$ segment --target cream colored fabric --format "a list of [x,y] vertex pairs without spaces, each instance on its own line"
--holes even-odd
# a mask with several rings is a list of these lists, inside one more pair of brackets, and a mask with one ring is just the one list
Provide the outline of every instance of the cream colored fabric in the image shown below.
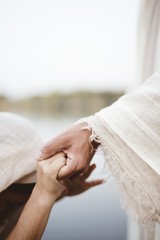
[[[80,121],[86,121],[93,130],[92,139],[98,137],[103,149],[107,165],[117,181],[123,195],[123,204],[125,208],[141,222],[149,222],[160,221],[160,134],[160,75],[156,74],[150,79],[146,81],[144,85],[136,92],[123,97],[109,108],[104,109],[93,116]],[[160,71],[160,0],[142,0],[141,5],[138,32],[138,49],[136,83],[137,87],[154,73]],[[159,223],[155,227],[153,222],[153,227],[150,232],[147,228],[137,225],[137,235],[133,240],[156,240],[160,238],[159,229]]]
[[[142,82],[149,77],[152,73],[156,72],[160,72],[160,0],[141,0],[140,12],[138,24],[138,44],[137,59],[136,63],[137,67],[137,73],[136,82],[135,86],[139,86],[140,82]],[[146,225],[145,227],[135,222],[130,218],[128,222],[127,240],[156,240],[160,239],[160,224],[152,224],[152,229]],[[134,234],[137,233],[137,235]]]
[[15,182],[26,183],[35,182],[36,176],[35,172],[36,168],[36,162],[35,157],[43,143],[40,137],[30,122],[24,118],[12,113],[0,112],[0,182],[1,180],[0,187],[0,192],[7,188],[10,185]]
[[138,25],[138,45],[137,43],[138,50],[136,66],[137,66],[137,73],[138,85],[143,82],[148,78],[154,73],[160,71],[160,1],[158,0],[142,0],[141,2],[139,18]]
[[91,128],[93,132],[91,139],[99,139],[105,156],[108,167],[116,180],[122,192],[124,201],[123,204],[125,208],[141,222],[149,222],[156,221],[160,222],[160,74],[155,74],[150,79],[145,82],[139,90],[131,94],[122,97],[112,105],[102,110],[91,117],[80,120],[83,122],[87,122]]

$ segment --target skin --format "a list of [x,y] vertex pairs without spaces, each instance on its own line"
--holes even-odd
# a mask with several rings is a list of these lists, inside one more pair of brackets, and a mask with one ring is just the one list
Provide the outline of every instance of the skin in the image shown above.
[[58,153],[58,154],[46,160],[42,161],[37,161],[37,179],[36,184],[14,184],[12,185],[0,194],[0,212],[1,220],[0,225],[4,223],[5,219],[10,219],[13,213],[11,210],[14,206],[15,211],[19,206],[25,206],[19,218],[17,223],[9,235],[6,239],[10,240],[14,239],[19,240],[38,240],[42,237],[45,227],[46,227],[51,210],[56,200],[62,199],[65,196],[73,196],[81,193],[93,187],[103,183],[105,180],[101,179],[90,181],[86,181],[95,168],[95,164],[91,165],[88,169],[86,173],[78,176],[73,179],[68,179],[59,181],[57,178],[59,172],[62,167],[64,167],[66,160],[64,153]]
[[72,126],[65,131],[49,141],[41,150],[40,154],[38,158],[40,160],[44,160],[60,151],[63,151],[66,155],[66,162],[65,166],[61,169],[58,175],[58,178],[61,179],[69,178],[74,176],[74,177],[81,173],[85,173],[88,169],[90,163],[92,159],[99,144],[94,141],[92,143],[90,142],[91,130],[87,129],[82,129],[88,126],[86,123],[82,123],[84,124],[77,124]]
[[29,199],[26,204],[20,216],[16,225],[12,231],[7,238],[7,240],[40,240],[42,236],[47,223],[52,208],[57,198],[62,194],[64,190],[64,186],[57,180],[57,175],[59,171],[65,164],[65,159],[64,154],[60,153],[51,158],[46,161],[37,162],[37,180]]
[[66,179],[61,181],[65,186],[66,187],[65,189],[64,196],[74,196],[82,193],[86,191],[95,186],[99,185],[106,182],[105,181],[104,179],[98,179],[90,181],[87,181],[87,180],[96,167],[95,163],[94,165],[93,163],[92,166],[91,164],[85,174],[78,175],[72,179]]

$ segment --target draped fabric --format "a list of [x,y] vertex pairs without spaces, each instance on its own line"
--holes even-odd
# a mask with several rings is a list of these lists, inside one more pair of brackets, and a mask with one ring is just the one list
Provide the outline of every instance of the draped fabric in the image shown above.
[[40,137],[30,122],[22,117],[12,113],[0,112],[0,147],[1,145],[0,154],[0,177],[1,181],[0,188],[0,192],[2,191],[15,182],[26,183],[35,182],[36,178],[36,173],[35,175],[36,167],[36,162],[35,157],[43,143]]
[[138,25],[138,33],[137,56],[137,77],[139,84],[143,82],[150,77],[153,73],[158,72],[160,71],[160,1],[158,0],[142,0],[141,2],[139,18]]
[[123,204],[126,209],[134,215],[139,222],[145,223],[155,221],[160,222],[160,147],[159,149],[160,138],[160,75],[155,73],[149,80],[145,82],[139,90],[133,93],[123,96],[111,106],[104,109],[92,116],[81,120],[81,121],[87,122],[93,133],[90,140],[96,139],[100,142],[103,150],[108,167],[116,180],[122,192],[124,201]]
[[[155,72],[160,72],[160,0],[142,0],[141,5],[139,17],[138,34],[138,41],[137,48],[138,46],[137,57],[137,78],[136,76],[137,82],[135,85],[137,86],[141,83]],[[160,240],[160,224],[156,223],[152,223],[152,227],[145,225],[145,226],[137,223],[130,217],[128,220],[128,233],[127,240]]]
[[[0,152],[0,177],[1,181],[0,188],[0,193],[13,183],[31,183],[36,181],[36,158],[35,160],[36,155],[43,143],[40,137],[37,133],[35,129],[29,121],[15,114],[4,112],[0,112],[0,147],[1,145]],[[0,226],[0,239],[6,239],[6,237],[16,223],[19,216],[24,206],[15,204],[11,209],[6,207],[5,212],[6,215],[3,223],[2,219]]]
[[[123,206],[141,223],[160,221],[160,189],[159,185],[160,181],[160,76],[158,73],[150,77],[154,72],[160,72],[160,0],[143,0],[141,4],[138,33],[137,78],[139,85],[146,81],[137,91],[124,96],[111,106],[104,109],[92,116],[88,118],[80,120],[80,122],[87,122],[93,133],[91,139],[99,139],[105,156],[108,167],[117,181],[123,195]],[[154,239],[153,233],[151,237],[145,237],[140,239]]]
[[[129,214],[128,235],[126,240],[156,240],[160,239],[160,226],[158,222],[160,222],[160,189],[159,185],[160,181],[160,75],[155,73],[160,73],[160,0],[142,0],[141,4],[138,29],[137,60],[136,85],[137,87],[145,81],[146,81],[136,92],[127,95],[121,98],[111,106],[102,110],[94,115],[88,118],[80,120],[79,122],[87,122],[92,130],[91,140],[95,139],[99,141],[103,150],[107,165],[120,188],[123,198],[122,204]],[[129,216],[135,216],[136,222]]]

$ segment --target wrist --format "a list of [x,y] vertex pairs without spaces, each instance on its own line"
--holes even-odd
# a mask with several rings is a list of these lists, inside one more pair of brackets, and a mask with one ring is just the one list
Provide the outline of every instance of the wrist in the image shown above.
[[35,186],[32,193],[33,193],[34,196],[37,200],[37,202],[39,205],[44,207],[45,206],[52,206],[58,197],[58,196],[53,194],[49,194],[46,190],[39,187],[40,186],[35,185]]
[[98,138],[92,135],[94,135],[92,129],[87,122],[78,122],[78,124],[81,130],[85,131],[85,134],[87,139],[90,143],[94,151],[95,150],[96,150],[100,144],[100,142],[95,140]]

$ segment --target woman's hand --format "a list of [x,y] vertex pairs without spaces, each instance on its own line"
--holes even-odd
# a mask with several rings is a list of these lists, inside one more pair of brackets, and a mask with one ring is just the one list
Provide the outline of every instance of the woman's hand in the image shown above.
[[55,200],[61,195],[64,190],[65,187],[63,185],[57,178],[59,172],[62,167],[64,167],[66,161],[65,154],[63,153],[59,153],[55,155],[48,159],[40,161],[37,161],[37,178],[36,185],[35,187],[40,191],[41,195],[45,198],[45,196],[50,197],[50,198]]
[[25,206],[20,216],[16,225],[12,231],[7,238],[7,240],[29,240],[27,239],[34,240],[38,240],[42,239],[42,236],[49,218],[51,210],[56,199],[63,193],[64,189],[63,184],[58,181],[57,178],[58,173],[65,164],[66,160],[64,153],[60,153],[44,161],[37,161],[37,180],[30,197]]

